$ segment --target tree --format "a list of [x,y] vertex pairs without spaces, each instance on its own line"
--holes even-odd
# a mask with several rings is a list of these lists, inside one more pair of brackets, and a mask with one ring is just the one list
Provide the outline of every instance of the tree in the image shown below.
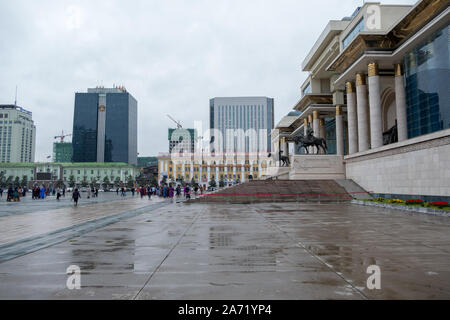
[[6,187],[6,178],[4,172],[2,172],[4,171],[0,172],[0,187],[4,187],[2,188]]
[[102,185],[104,189],[107,189],[110,184],[110,181],[108,176],[105,176],[103,180],[103,181]]
[[65,186],[64,181],[63,183],[63,179],[62,181],[61,179],[57,181],[55,185],[56,188],[64,188]]
[[225,186],[225,182],[223,176],[221,176],[219,183],[219,187],[223,188]]
[[73,188],[75,185],[75,178],[72,174],[69,178],[69,187]]
[[14,181],[14,186],[16,187],[20,187],[20,178],[17,176]]
[[114,184],[116,188],[120,187],[121,181],[120,182],[120,177],[116,177],[116,180],[115,178]]
[[209,186],[215,188],[217,185],[215,179],[211,179],[209,183]]
[[135,186],[134,185],[135,182],[132,176],[133,175],[129,175],[129,177],[127,179],[127,187],[131,188]]
[[6,186],[8,186],[8,187],[12,185],[13,183],[14,178],[13,176],[9,176],[6,181]]
[[23,187],[27,187],[28,185],[28,176],[24,175],[22,178],[21,185]]
[[156,177],[153,175],[151,175],[150,181],[150,185],[157,185],[158,183]]
[[88,176],[84,176],[81,184],[82,187],[87,187],[88,186],[87,177]]
[[93,187],[97,188],[97,190],[100,186],[99,180],[101,179],[93,178],[92,179],[92,183]]
[[138,177],[136,177],[136,183],[141,186],[144,186],[148,184],[150,179],[149,180],[148,176],[143,173],[140,173]]

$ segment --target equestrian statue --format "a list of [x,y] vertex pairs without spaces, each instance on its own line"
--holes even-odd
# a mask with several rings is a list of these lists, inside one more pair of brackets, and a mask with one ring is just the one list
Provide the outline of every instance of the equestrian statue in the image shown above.
[[309,154],[309,152],[308,147],[312,146],[316,147],[317,153],[318,155],[320,147],[323,150],[326,155],[327,151],[327,147],[326,140],[323,138],[319,138],[314,136],[313,134],[313,130],[309,127],[307,130],[307,134],[305,137],[305,135],[301,133],[297,136],[292,139],[292,141],[294,141],[296,145],[300,144],[300,146],[298,149],[304,148],[305,149],[307,154]]

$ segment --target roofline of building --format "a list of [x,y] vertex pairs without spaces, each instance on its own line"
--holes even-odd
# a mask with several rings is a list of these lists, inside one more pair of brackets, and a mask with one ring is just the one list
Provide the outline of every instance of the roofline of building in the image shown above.
[[258,98],[275,99],[267,96],[229,96],[227,97],[216,97],[210,98],[210,100],[217,99],[231,99],[252,98]]
[[448,0],[422,0],[417,3],[395,24],[389,30],[384,33],[360,33],[331,63],[326,70],[341,73],[343,72],[364,54],[365,51],[369,50],[373,51],[377,50],[395,50],[436,17],[448,8]]

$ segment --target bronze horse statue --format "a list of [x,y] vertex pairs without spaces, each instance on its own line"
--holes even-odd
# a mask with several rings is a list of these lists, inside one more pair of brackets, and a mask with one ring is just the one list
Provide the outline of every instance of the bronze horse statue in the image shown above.
[[301,144],[300,148],[304,148],[305,149],[307,154],[309,154],[308,147],[312,146],[316,147],[318,155],[320,147],[326,155],[327,151],[327,147],[326,140],[323,138],[318,138],[313,135],[313,130],[310,128],[308,128],[306,137],[301,133],[292,140],[297,144]]

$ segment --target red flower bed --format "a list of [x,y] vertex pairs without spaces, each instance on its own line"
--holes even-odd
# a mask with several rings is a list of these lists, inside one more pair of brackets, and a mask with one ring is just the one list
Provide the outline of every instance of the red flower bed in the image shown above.
[[431,202],[430,205],[437,206],[441,208],[446,207],[448,206],[448,202]]
[[423,204],[423,200],[419,199],[409,199],[405,202],[406,204],[407,205],[418,204],[422,205]]

